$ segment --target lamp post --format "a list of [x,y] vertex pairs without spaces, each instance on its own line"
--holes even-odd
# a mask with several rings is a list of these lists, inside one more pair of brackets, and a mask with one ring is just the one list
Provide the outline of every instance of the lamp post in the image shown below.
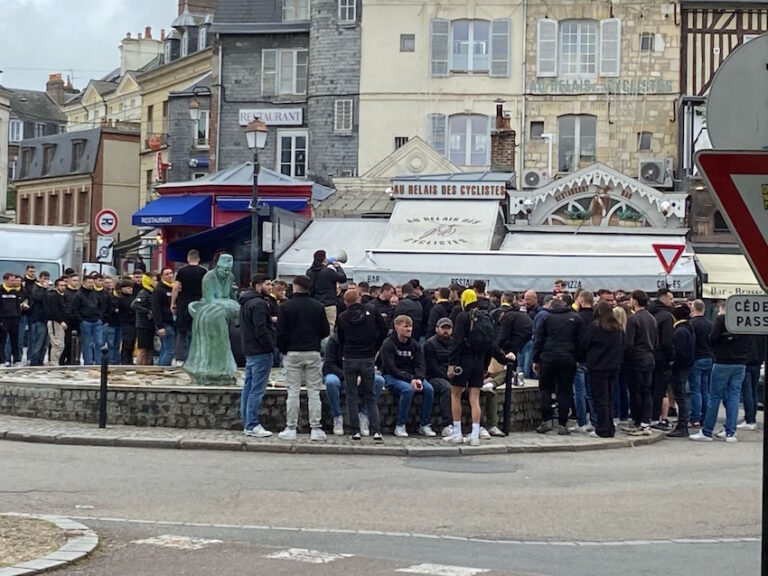
[[251,275],[257,273],[260,243],[259,236],[258,207],[258,179],[260,168],[258,154],[259,150],[264,148],[266,144],[268,130],[266,124],[256,118],[249,123],[245,130],[248,148],[253,150],[253,179],[251,203],[249,209],[251,213],[251,235],[250,258],[250,271]]

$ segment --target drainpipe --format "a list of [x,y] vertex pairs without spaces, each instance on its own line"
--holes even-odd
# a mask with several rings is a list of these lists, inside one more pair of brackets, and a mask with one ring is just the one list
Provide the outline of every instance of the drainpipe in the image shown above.
[[[521,75],[522,85],[521,123],[519,146],[520,144],[520,152],[519,156],[520,169],[518,173],[521,179],[525,165],[526,143],[526,88],[527,84],[526,77],[527,55],[527,43],[526,39],[527,31],[527,22],[528,0],[523,0],[523,22],[522,45],[522,50],[523,58]],[[522,189],[522,180],[520,184],[520,189]]]
[[223,71],[222,67],[223,63],[222,58],[223,46],[221,42],[219,45],[218,62],[218,74],[219,82],[217,104],[218,111],[217,114],[217,122],[216,129],[217,133],[216,138],[216,162],[215,167],[216,171],[219,171],[221,140],[222,107],[222,103],[224,91],[223,88],[223,79],[222,75]]

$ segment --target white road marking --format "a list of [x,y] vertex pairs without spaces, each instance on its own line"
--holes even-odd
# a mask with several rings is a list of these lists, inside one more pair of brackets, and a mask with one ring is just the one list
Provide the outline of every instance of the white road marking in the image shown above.
[[194,538],[183,536],[165,534],[155,537],[133,541],[134,544],[142,544],[159,546],[169,548],[188,550],[199,550],[212,544],[222,543],[222,540]]
[[478,574],[489,572],[491,570],[466,567],[452,566],[425,563],[397,570],[399,572],[417,574],[422,574],[432,576],[474,576]]
[[327,553],[315,550],[296,548],[292,548],[264,556],[268,559],[275,559],[293,560],[313,564],[325,564],[353,556],[350,554],[337,554]]

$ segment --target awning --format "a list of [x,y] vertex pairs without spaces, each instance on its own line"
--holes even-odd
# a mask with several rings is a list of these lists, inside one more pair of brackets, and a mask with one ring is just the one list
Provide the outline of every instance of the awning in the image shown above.
[[753,295],[766,294],[759,284],[749,264],[744,256],[740,254],[709,254],[697,253],[696,257],[702,271],[706,275],[702,288],[702,297],[710,299],[724,299],[731,295],[737,294]]
[[227,249],[231,250],[234,244],[243,244],[250,238],[251,222],[251,215],[233,222],[195,234],[187,236],[174,242],[169,243],[167,247],[167,255],[170,260],[180,262],[185,261],[188,250],[197,249],[201,255],[201,260],[205,262],[212,261],[216,252]]
[[547,293],[551,292],[555,280],[565,280],[568,291],[582,288],[595,291],[602,288],[630,290],[639,289],[652,293],[668,284],[676,292],[694,292],[696,275],[692,252],[688,251],[682,255],[671,275],[666,275],[650,245],[657,242],[686,244],[684,238],[673,237],[515,233],[506,237],[501,251],[458,252],[450,254],[421,251],[371,251],[364,262],[355,268],[354,280],[379,284],[386,282],[397,284],[416,277],[425,287],[434,288],[454,283],[468,285],[477,279],[485,279],[488,289],[521,291],[529,289]]
[[[258,202],[258,206],[270,206],[283,209],[292,212],[304,212],[310,199],[306,198],[278,197],[259,197]],[[217,198],[216,203],[219,210],[225,211],[248,212],[249,210],[251,199],[247,197],[233,197],[231,198]]]
[[377,248],[385,250],[416,250],[443,251],[460,250],[464,251],[487,250],[494,248],[494,237],[501,238],[497,232],[499,224],[499,203],[494,201],[442,200],[398,200],[390,218],[385,234]]
[[180,196],[165,196],[151,202],[133,214],[132,225],[138,226],[211,226],[212,216],[210,195],[182,195]]
[[348,261],[341,265],[350,277],[358,264],[365,259],[365,251],[378,244],[387,227],[387,220],[381,219],[318,219],[313,221],[296,241],[283,254],[278,260],[277,271],[279,277],[288,278],[305,273],[312,263],[314,251],[324,249],[329,256],[335,256],[341,249],[347,253]]

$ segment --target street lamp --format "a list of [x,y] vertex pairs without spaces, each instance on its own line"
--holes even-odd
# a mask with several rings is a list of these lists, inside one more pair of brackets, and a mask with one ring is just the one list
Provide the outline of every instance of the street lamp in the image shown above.
[[200,104],[197,98],[193,97],[189,104],[189,112],[191,120],[195,122],[199,121],[200,113]]
[[248,124],[245,130],[248,148],[253,150],[253,179],[251,203],[249,209],[251,213],[251,231],[250,264],[251,275],[255,274],[258,269],[258,260],[260,244],[259,235],[258,208],[258,179],[260,168],[258,154],[259,150],[264,148],[266,144],[268,130],[266,124],[256,118]]

